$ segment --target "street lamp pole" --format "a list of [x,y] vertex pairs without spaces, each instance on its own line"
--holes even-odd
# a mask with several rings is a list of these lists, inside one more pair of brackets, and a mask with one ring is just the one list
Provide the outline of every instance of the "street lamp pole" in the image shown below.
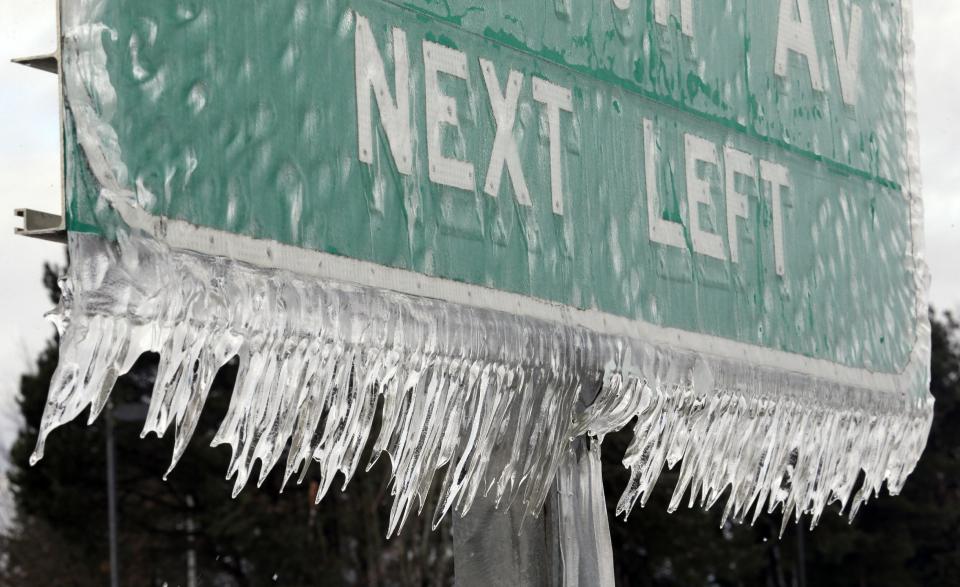
[[119,569],[117,535],[116,474],[116,462],[114,435],[114,419],[112,402],[106,408],[106,451],[107,473],[108,518],[109,536],[109,551],[110,583],[111,587],[119,587]]

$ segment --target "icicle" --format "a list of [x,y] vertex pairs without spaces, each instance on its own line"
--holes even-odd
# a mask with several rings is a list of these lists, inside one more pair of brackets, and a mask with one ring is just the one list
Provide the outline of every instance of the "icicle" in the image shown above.
[[[391,535],[413,510],[418,513],[436,475],[443,480],[435,524],[451,509],[466,513],[478,496],[492,496],[497,504],[521,504],[529,515],[539,512],[575,438],[588,434],[596,438],[633,423],[634,440],[623,459],[632,476],[617,509],[625,514],[648,498],[663,467],[680,466],[680,479],[670,507],[677,508],[685,496],[708,507],[726,495],[723,518],[741,521],[766,509],[783,508],[784,519],[809,512],[815,524],[825,506],[838,500],[853,513],[885,484],[896,493],[924,448],[932,416],[931,401],[884,391],[872,391],[757,369],[635,340],[601,335],[581,329],[368,288],[312,279],[168,248],[153,240],[120,234],[115,244],[95,236],[70,234],[70,268],[59,309],[51,316],[61,329],[61,357],[51,387],[33,463],[40,459],[49,433],[90,407],[92,420],[105,404],[114,382],[143,352],[156,351],[162,357],[143,434],[176,430],[173,467],[189,442],[216,372],[235,354],[241,361],[231,404],[213,443],[230,445],[233,455],[227,472],[239,493],[260,461],[260,484],[286,451],[285,482],[298,473],[302,481],[311,462],[318,468],[322,498],[339,472],[349,482],[368,443],[372,443],[374,460],[387,453],[393,469]],[[371,436],[377,409],[382,422],[378,437]],[[861,470],[864,485],[851,496]]]

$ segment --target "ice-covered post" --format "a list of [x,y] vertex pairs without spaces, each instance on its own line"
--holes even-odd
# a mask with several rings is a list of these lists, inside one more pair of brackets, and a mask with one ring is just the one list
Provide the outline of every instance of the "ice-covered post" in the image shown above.
[[613,557],[599,459],[599,448],[584,439],[577,439],[564,459],[549,497],[539,515],[535,518],[526,514],[523,507],[516,505],[497,507],[493,500],[485,497],[477,499],[466,517],[455,514],[453,523],[455,576],[457,587],[489,587],[493,585],[545,585],[614,587]]

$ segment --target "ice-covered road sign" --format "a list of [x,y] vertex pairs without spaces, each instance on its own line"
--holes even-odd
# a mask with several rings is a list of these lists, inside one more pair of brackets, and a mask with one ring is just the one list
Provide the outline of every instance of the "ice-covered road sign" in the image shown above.
[[105,234],[128,222],[156,229],[174,246],[332,277],[530,316],[565,317],[599,331],[626,334],[784,369],[893,391],[917,344],[916,179],[911,175],[900,3],[792,0],[723,2],[555,1],[486,6],[472,2],[288,2],[246,9],[163,2],[143,5],[110,1],[99,16],[103,30],[84,59],[98,59],[98,80],[86,80],[93,106],[109,127],[117,191],[145,213],[133,220],[104,207],[101,181],[84,172],[89,154],[68,136],[68,229]]
[[373,444],[394,458],[397,523],[446,465],[443,511],[495,486],[497,498],[520,490],[532,510],[540,506],[573,436],[602,434],[636,420],[637,439],[624,461],[635,475],[620,506],[646,496],[662,466],[683,457],[681,485],[711,503],[730,488],[729,514],[742,518],[767,501],[818,514],[829,499],[848,500],[861,468],[868,477],[856,505],[886,482],[898,489],[922,450],[932,408],[926,391],[929,343],[911,83],[910,8],[901,0],[541,0],[522,2],[340,0],[271,2],[84,0],[63,5],[62,71],[65,123],[66,224],[73,253],[64,351],[43,434],[89,405],[102,406],[114,376],[146,349],[160,349],[163,359],[147,429],[162,432],[175,420],[182,452],[214,372],[234,353],[244,362],[233,405],[218,440],[234,445],[238,489],[260,459],[272,466],[292,438],[288,475],[311,458],[320,461],[326,489],[336,471],[352,474],[378,408],[387,430]]

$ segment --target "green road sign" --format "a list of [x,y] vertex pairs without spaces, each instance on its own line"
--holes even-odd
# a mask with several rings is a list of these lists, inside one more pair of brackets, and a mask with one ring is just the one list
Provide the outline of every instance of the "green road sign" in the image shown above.
[[[144,433],[175,430],[174,463],[187,449],[217,370],[237,356],[237,382],[214,442],[232,447],[228,475],[237,493],[254,477],[262,481],[286,453],[285,480],[316,462],[319,499],[340,475],[349,480],[365,455],[390,455],[393,533],[439,483],[435,523],[449,511],[512,509],[525,516],[555,502],[564,579],[605,585],[612,576],[599,455],[603,436],[632,424],[634,435],[622,461],[631,473],[617,512],[645,503],[662,469],[681,463],[671,509],[689,497],[708,505],[727,495],[722,519],[742,521],[766,508],[818,519],[826,505],[839,502],[853,513],[885,484],[896,494],[922,454],[932,417],[921,197],[917,175],[909,0],[529,0],[516,2],[343,0],[78,0],[62,3],[59,66],[63,90],[65,215],[71,261],[60,306],[52,316],[61,329],[60,353],[32,460],[40,459],[49,432],[90,408],[92,418],[105,406],[116,378],[148,350],[160,356]],[[60,235],[60,218],[23,212],[35,236]],[[480,521],[481,540],[493,554],[499,530]]]
[[924,307],[919,253],[919,196],[914,170],[902,2],[831,0],[541,0],[517,3],[409,0],[143,2],[66,2],[63,29],[84,32],[64,45],[66,212],[67,230],[112,235],[119,227],[145,229],[175,247],[538,318],[547,318],[767,367],[875,389],[923,392],[923,377],[901,380],[915,359]]

